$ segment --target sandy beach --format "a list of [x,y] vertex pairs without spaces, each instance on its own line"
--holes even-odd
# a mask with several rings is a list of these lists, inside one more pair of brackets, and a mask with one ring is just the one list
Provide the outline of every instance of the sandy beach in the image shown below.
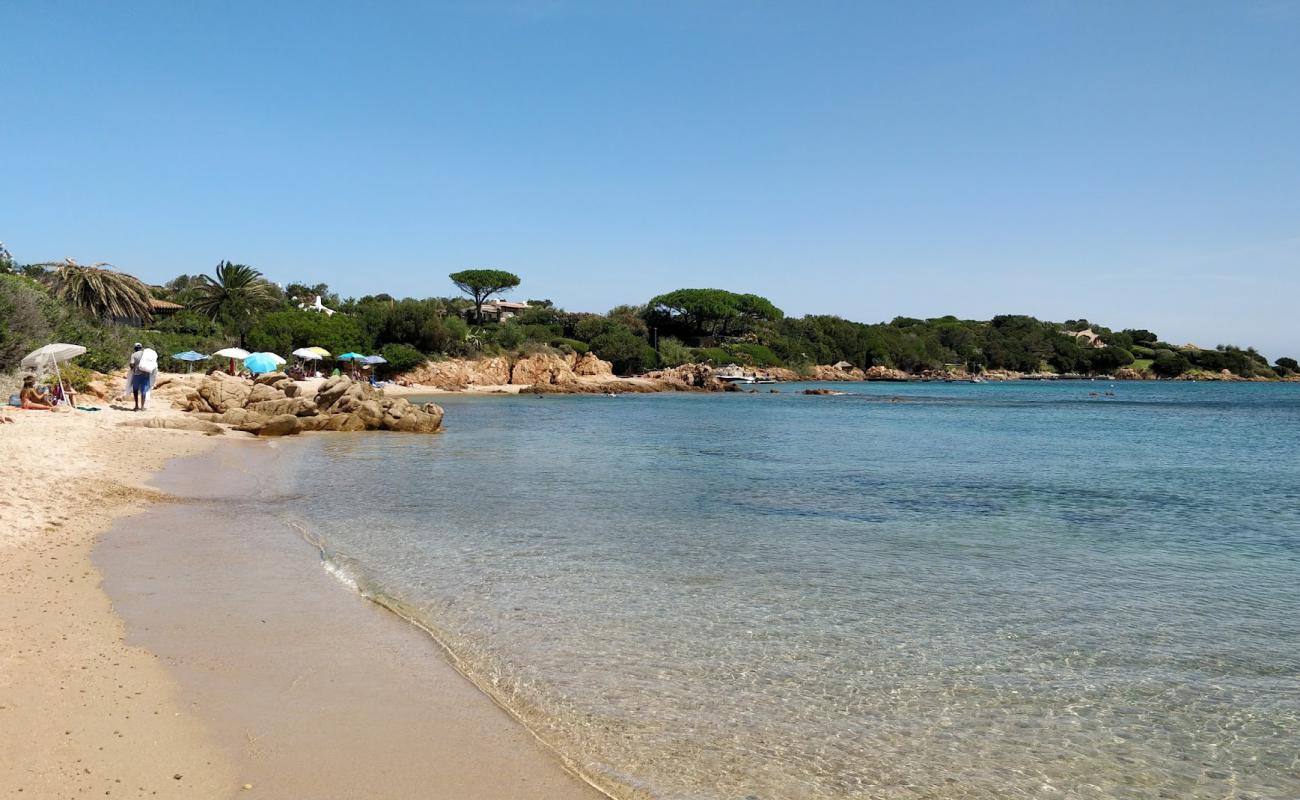
[[[595,798],[602,796],[568,772],[544,746],[460,676],[426,635],[343,588],[322,570],[305,543],[288,535],[268,543],[274,554],[250,548],[237,533],[247,521],[191,529],[194,500],[169,494],[190,481],[205,481],[203,470],[275,448],[243,437],[118,426],[143,415],[109,408],[95,413],[8,412],[17,422],[0,426],[8,473],[0,500],[0,642],[0,752],[0,795],[7,797],[342,797]],[[278,593],[243,593],[252,566],[277,579]],[[167,493],[149,484],[172,459],[207,453],[179,470],[168,465]],[[96,567],[98,547],[114,568],[105,580]],[[302,613],[269,615],[297,602]],[[159,409],[149,416],[172,416],[179,412]],[[129,551],[132,567],[114,557]],[[112,526],[107,544],[96,542]]]
[[83,796],[172,797],[216,797],[238,785],[231,763],[212,746],[195,714],[175,694],[175,683],[152,653],[125,645],[123,627],[101,589],[90,555],[95,536],[116,518],[142,510],[162,496],[143,482],[171,458],[212,448],[216,438],[178,431],[116,427],[118,422],[139,415],[118,411],[59,413],[5,410],[17,422],[0,426],[0,448],[5,453],[6,476],[0,498],[0,626],[0,721],[0,796],[49,798]]

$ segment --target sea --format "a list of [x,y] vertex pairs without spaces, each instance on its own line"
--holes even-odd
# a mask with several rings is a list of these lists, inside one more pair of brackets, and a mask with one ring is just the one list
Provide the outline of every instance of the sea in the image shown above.
[[284,498],[275,511],[314,546],[343,589],[360,592],[427,631],[460,670],[589,780],[616,798],[743,800],[855,798],[1300,798],[1300,385],[1073,381],[966,384],[826,384],[842,394],[810,396],[801,383],[754,387],[755,393],[576,396],[437,397],[448,413],[441,436],[358,434],[302,438],[266,490]]

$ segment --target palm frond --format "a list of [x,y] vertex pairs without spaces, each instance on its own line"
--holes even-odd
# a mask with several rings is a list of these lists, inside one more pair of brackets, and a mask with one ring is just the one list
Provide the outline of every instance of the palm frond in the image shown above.
[[82,266],[69,257],[60,262],[39,265],[51,270],[45,278],[55,296],[73,306],[101,318],[148,321],[152,315],[151,295],[146,285],[133,276],[105,268],[111,265],[101,261],[92,266]]

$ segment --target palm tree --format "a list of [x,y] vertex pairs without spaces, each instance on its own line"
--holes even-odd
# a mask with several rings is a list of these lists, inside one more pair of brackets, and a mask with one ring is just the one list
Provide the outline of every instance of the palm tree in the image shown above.
[[200,276],[203,282],[193,289],[194,296],[189,305],[193,310],[214,320],[232,323],[238,329],[241,349],[245,344],[245,337],[259,312],[273,308],[279,301],[275,287],[263,279],[262,274],[250,266],[223,261],[218,264],[215,270],[215,278],[207,275]]
[[56,262],[39,265],[53,270],[46,274],[45,280],[57,298],[75,307],[101,318],[147,322],[152,316],[152,298],[145,284],[131,275],[103,268],[112,265],[102,262],[87,266],[77,264],[72,258],[65,258],[63,262]]

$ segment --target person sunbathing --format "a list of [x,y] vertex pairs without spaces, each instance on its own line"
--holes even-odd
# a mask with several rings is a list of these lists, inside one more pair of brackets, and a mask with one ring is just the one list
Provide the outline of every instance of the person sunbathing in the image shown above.
[[19,397],[22,409],[29,410],[54,410],[53,398],[35,385],[35,378],[32,374],[24,377]]

